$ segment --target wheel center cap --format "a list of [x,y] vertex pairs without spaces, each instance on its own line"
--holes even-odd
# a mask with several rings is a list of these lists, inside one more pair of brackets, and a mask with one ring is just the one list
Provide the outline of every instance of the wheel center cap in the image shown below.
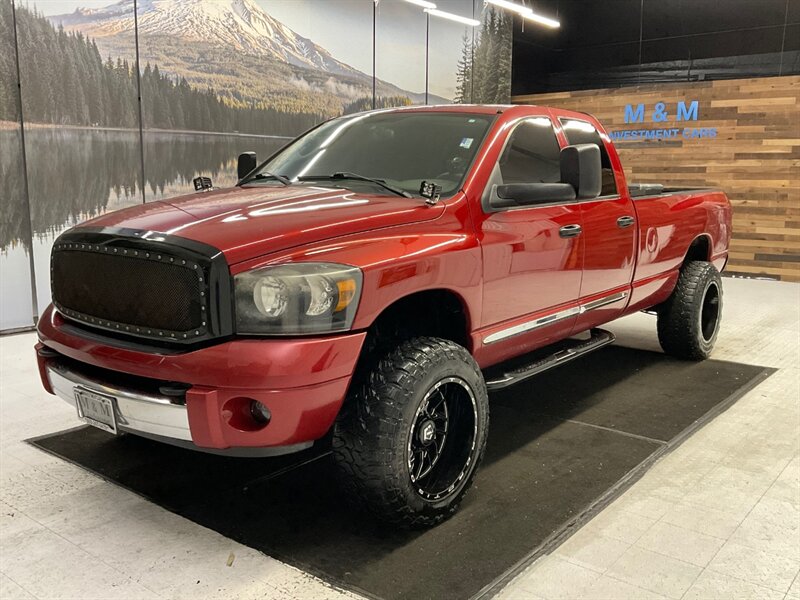
[[418,438],[421,443],[426,446],[430,444],[433,440],[435,436],[435,423],[431,420],[425,420],[420,426],[418,432]]

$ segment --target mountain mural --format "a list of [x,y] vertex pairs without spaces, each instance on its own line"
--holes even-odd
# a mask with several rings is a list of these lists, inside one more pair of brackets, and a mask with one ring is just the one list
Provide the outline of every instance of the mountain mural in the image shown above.
[[[331,73],[353,76],[364,76],[364,74],[337,60],[326,50],[310,40],[299,35],[272,17],[252,0],[144,0],[138,3],[138,22],[140,36],[174,36],[191,43],[208,42],[215,46],[234,50],[238,53],[273,58],[296,66],[318,69]],[[134,25],[134,0],[123,0],[118,3],[99,9],[80,8],[70,14],[51,17],[52,21],[61,24],[68,29],[78,29],[97,40],[131,32]]]
[[[346,106],[372,95],[372,77],[335,58],[323,47],[297,33],[270,15],[253,0],[141,0],[137,2],[141,65],[157,64],[161,73],[186,80],[190,86],[200,89],[212,89],[227,104],[234,107],[262,108],[291,113],[310,113],[331,116],[341,114]],[[53,24],[69,31],[77,31],[93,39],[103,55],[134,56],[134,0],[123,1],[98,9],[79,8],[72,13],[48,17]],[[389,82],[378,80],[376,86],[377,96],[405,98],[411,103],[423,102],[424,90],[403,90]],[[445,98],[432,97],[431,102],[448,102]]]

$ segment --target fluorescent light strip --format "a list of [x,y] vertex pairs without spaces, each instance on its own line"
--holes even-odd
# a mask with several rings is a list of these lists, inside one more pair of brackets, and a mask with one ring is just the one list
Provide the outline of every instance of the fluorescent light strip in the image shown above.
[[552,28],[560,28],[560,22],[556,20],[531,12],[529,13],[521,15],[527,20],[530,20],[545,26]]
[[532,9],[522,5],[506,0],[485,0],[485,2],[495,5],[502,8],[516,12],[522,15],[524,15],[532,12]]
[[506,0],[485,0],[485,2],[517,13],[526,19],[553,28],[560,28],[560,22],[556,20],[534,13],[531,8]]
[[435,9],[438,7],[435,3],[424,0],[404,0],[407,2],[421,7],[427,9]]
[[431,9],[430,8],[423,10],[428,14],[457,22],[474,27],[479,25],[480,21],[436,9]]

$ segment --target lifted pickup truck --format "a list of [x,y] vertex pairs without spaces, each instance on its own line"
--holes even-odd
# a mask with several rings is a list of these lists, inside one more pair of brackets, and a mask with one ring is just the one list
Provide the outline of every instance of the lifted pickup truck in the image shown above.
[[471,482],[485,449],[489,417],[488,391],[507,386],[614,341],[600,325],[636,311],[656,312],[658,337],[666,353],[693,361],[709,356],[719,331],[722,301],[720,271],[725,266],[731,232],[731,208],[723,192],[627,185],[617,152],[601,125],[590,115],[536,106],[466,106],[379,110],[329,120],[298,138],[258,166],[252,152],[239,156],[239,181],[235,189],[211,190],[106,214],[67,231],[55,241],[51,259],[52,303],[39,321],[37,350],[43,387],[74,405],[81,420],[111,432],[128,432],[199,450],[242,456],[265,456],[302,450],[321,440],[330,441],[345,490],[362,505],[388,521],[407,526],[433,525],[452,514]]

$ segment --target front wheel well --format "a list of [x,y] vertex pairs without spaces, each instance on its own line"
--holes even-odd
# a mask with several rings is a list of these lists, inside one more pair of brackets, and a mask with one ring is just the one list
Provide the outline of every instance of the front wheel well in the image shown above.
[[467,313],[460,296],[450,290],[438,289],[418,292],[399,299],[384,309],[368,329],[354,374],[356,380],[368,373],[375,365],[380,358],[405,341],[418,337],[432,337],[452,341],[470,350],[470,342]]
[[437,289],[418,292],[397,300],[383,310],[370,326],[364,348],[370,350],[370,345],[374,346],[376,342],[393,344],[419,336],[436,337],[452,341],[469,349],[469,340],[466,310],[460,297],[454,292],[444,289]]

